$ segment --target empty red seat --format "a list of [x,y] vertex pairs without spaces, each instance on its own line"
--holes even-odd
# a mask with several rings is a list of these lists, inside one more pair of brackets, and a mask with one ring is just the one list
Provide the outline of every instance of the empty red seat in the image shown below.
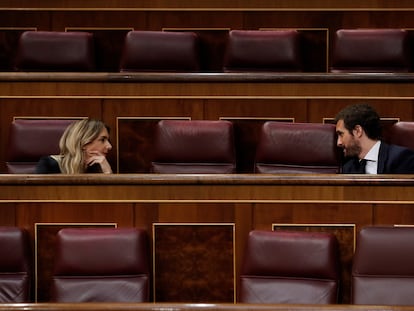
[[151,165],[152,172],[159,173],[234,173],[236,169],[236,163],[234,141],[233,126],[231,122],[227,121],[199,120],[190,121],[182,120],[161,120],[157,125],[155,134],[154,153],[154,158]]
[[19,40],[18,51],[15,64],[16,71],[55,71],[78,72],[91,71],[95,70],[95,58],[93,34],[85,32],[68,32],[46,31],[27,31],[22,33]]
[[268,71],[291,72],[302,71],[302,65],[300,33],[295,30],[271,30],[267,31],[255,30],[233,30],[229,32],[227,48],[224,61],[224,71]]
[[352,270],[352,295],[351,299],[353,304],[374,305],[414,305],[414,297],[413,293],[414,283],[414,228],[410,227],[374,227],[362,228],[357,237],[357,241]]
[[408,34],[406,30],[400,29],[341,29],[336,32],[332,52],[331,72],[406,72],[410,71],[410,62],[411,56],[409,49]]
[[248,239],[241,270],[239,295],[238,302],[245,303],[272,303],[295,304],[333,304],[338,302],[338,297],[340,276],[338,244],[335,235],[328,233],[320,233],[284,231],[267,231],[255,230],[250,232]]
[[52,300],[58,302],[145,302],[149,300],[149,252],[146,232],[140,229],[132,228],[64,228],[57,233],[55,261],[52,282]]
[[268,121],[263,124],[256,152],[255,163],[255,173],[262,173],[339,173],[340,167],[340,157],[336,143],[335,125],[331,124],[305,123],[292,123],[272,121]]
[[14,303],[31,302],[32,266],[32,253],[27,231],[16,227],[0,227],[0,303]]
[[41,156],[46,156],[60,153],[59,148],[59,141],[61,136],[68,125],[75,121],[72,119],[15,119],[10,126],[6,165],[9,174],[28,174],[35,173],[35,167]]
[[121,60],[120,69],[121,72],[130,71],[155,71],[190,72],[199,71],[200,67],[198,37],[196,33],[192,32],[147,31],[130,31],[126,36]]
[[384,134],[384,139],[389,143],[406,147],[410,149],[414,150],[414,122],[410,121],[400,121],[395,123],[388,128],[387,129]]

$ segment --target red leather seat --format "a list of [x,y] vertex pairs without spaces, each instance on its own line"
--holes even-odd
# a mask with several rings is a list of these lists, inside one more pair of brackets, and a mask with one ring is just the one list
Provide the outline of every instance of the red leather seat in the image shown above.
[[196,33],[192,32],[147,31],[130,31],[126,36],[124,44],[123,54],[121,59],[120,72],[131,71],[161,71],[184,72],[190,72],[199,71],[200,67],[198,37]]
[[233,129],[232,123],[228,121],[198,120],[191,121],[179,120],[161,120],[157,125],[155,136],[154,157],[151,170],[155,173],[200,173],[234,173],[236,169],[236,164]]
[[59,141],[61,136],[68,125],[75,121],[72,119],[15,119],[10,126],[6,166],[9,174],[28,174],[35,173],[35,168],[37,163],[41,156],[59,154]]
[[55,264],[52,282],[52,300],[58,302],[145,302],[149,300],[149,254],[147,236],[145,231],[133,228],[68,228],[59,230],[57,235]]
[[15,69],[19,71],[55,71],[78,72],[91,71],[95,70],[95,58],[93,34],[85,32],[68,32],[46,31],[27,31],[22,33],[19,40],[18,51],[15,65]]
[[28,234],[24,229],[13,227],[0,227],[0,303],[14,303],[31,302],[32,264],[32,256],[31,247],[29,243]]
[[406,30],[400,29],[339,29],[335,35],[330,72],[406,72],[410,71],[410,61],[411,55],[409,51],[408,34]]
[[362,228],[357,237],[357,241],[352,270],[352,295],[351,299],[353,304],[376,305],[414,305],[414,297],[413,293],[414,283],[414,228],[410,227],[374,227]]
[[384,133],[384,139],[389,143],[406,147],[410,149],[414,150],[414,122],[410,121],[399,121],[390,126]]
[[245,303],[272,303],[295,304],[333,304],[338,302],[338,292],[340,276],[338,244],[335,235],[328,233],[318,233],[285,231],[265,231],[255,230],[250,232],[241,270],[239,295],[238,302]]
[[263,124],[256,152],[255,165],[255,173],[339,173],[340,167],[340,157],[336,143],[335,125],[331,124],[305,123],[292,123],[268,121]]
[[227,48],[224,61],[224,71],[268,71],[291,72],[302,71],[302,65],[300,33],[295,30],[271,30],[267,31],[255,30],[233,30],[229,32]]

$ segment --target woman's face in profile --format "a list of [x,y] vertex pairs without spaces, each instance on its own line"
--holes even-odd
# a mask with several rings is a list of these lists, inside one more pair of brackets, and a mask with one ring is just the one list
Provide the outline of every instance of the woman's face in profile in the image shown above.
[[106,128],[104,128],[100,133],[97,138],[90,143],[86,145],[85,145],[84,149],[87,155],[95,154],[102,155],[106,156],[108,153],[112,148],[112,146],[109,140],[109,134]]

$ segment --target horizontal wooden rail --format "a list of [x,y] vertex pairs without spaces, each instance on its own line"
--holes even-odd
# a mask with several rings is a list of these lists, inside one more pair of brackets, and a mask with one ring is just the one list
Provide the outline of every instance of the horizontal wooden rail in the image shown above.
[[334,175],[326,174],[312,175],[284,174],[278,175],[244,174],[219,175],[199,174],[178,175],[160,174],[124,174],[102,175],[91,174],[75,175],[6,175],[0,175],[0,201],[14,202],[25,201],[65,201],[80,202],[84,201],[137,202],[243,202],[338,202],[394,203],[399,202],[414,203],[414,176],[410,175]]
[[212,304],[198,303],[190,304],[168,303],[86,303],[36,303],[32,304],[0,304],[0,311],[82,311],[173,311],[363,311],[367,310],[376,311],[413,311],[414,307],[406,306],[375,306],[353,305],[297,305],[275,304]]
[[81,73],[61,72],[0,72],[0,83],[11,82],[96,82],[119,83],[156,82],[244,82],[267,82],[271,83],[290,82],[330,83],[345,82],[361,83],[374,82],[388,82],[392,83],[403,82],[414,82],[414,73],[290,73],[268,72],[236,72],[238,73],[216,72],[182,73],[152,72],[132,72],[128,73],[122,72],[118,73],[106,72],[85,72]]

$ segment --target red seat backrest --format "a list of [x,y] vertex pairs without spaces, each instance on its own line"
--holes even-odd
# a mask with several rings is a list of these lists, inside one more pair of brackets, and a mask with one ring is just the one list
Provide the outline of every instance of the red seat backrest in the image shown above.
[[255,173],[339,173],[340,167],[340,156],[336,143],[335,125],[331,124],[305,123],[292,123],[272,121],[268,121],[263,124],[256,152],[255,165]]
[[61,136],[69,124],[73,123],[75,119],[15,119],[10,126],[6,164],[8,173],[16,173],[27,174],[34,173],[36,165],[40,157],[55,154],[59,154],[59,141]]
[[384,140],[391,144],[403,146],[408,148],[414,150],[414,122],[410,121],[399,121],[388,127],[384,133]]
[[224,62],[224,71],[266,71],[293,72],[302,71],[301,42],[301,38],[300,33],[295,30],[271,30],[267,31],[255,30],[231,30],[229,34],[228,42]]
[[86,72],[95,70],[95,56],[93,36],[91,33],[83,32],[69,32],[47,31],[27,31],[22,33],[19,40],[18,51],[15,64],[15,69],[19,71],[47,71]]
[[414,305],[414,296],[412,291],[414,284],[414,228],[410,227],[378,227],[374,226],[362,228],[357,237],[357,241],[352,270],[352,290],[351,301],[353,304],[376,305]]
[[120,69],[121,72],[132,71],[161,71],[184,72],[192,72],[199,71],[200,67],[198,35],[193,32],[146,31],[130,31],[125,38],[123,53],[121,58]]
[[60,230],[57,235],[54,270],[52,280],[52,300],[58,302],[145,302],[149,300],[149,253],[147,235],[144,230],[133,228],[66,228]]
[[233,127],[232,122],[226,121],[200,120],[189,121],[181,120],[161,120],[157,125],[155,135],[154,154],[154,158],[152,162],[152,172],[159,173],[234,173],[236,169],[236,164]]
[[338,242],[333,234],[327,233],[320,233],[285,231],[269,231],[253,230],[249,234],[241,270],[239,295],[238,302],[245,303],[273,303],[296,304],[333,304],[338,302],[338,295],[340,275]]
[[0,303],[13,303],[32,302],[31,294],[32,272],[32,253],[27,231],[16,227],[0,227]]
[[408,34],[406,30],[400,29],[341,29],[336,32],[334,42],[332,54],[331,72],[409,72],[411,67],[410,60],[411,56],[409,49]]

